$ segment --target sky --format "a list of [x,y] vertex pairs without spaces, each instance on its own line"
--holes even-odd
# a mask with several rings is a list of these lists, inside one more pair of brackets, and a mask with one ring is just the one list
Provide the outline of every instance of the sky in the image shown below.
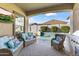
[[71,12],[59,12],[55,13],[52,13],[40,14],[29,17],[29,23],[31,24],[32,23],[36,23],[40,24],[51,20],[58,20],[67,21],[67,19],[70,15],[71,17]]

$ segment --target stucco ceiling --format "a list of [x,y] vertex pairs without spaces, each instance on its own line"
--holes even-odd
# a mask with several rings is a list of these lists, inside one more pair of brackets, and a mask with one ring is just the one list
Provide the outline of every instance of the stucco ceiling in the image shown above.
[[23,9],[25,11],[29,11],[37,9],[44,8],[51,6],[58,5],[60,3],[16,3],[16,5]]

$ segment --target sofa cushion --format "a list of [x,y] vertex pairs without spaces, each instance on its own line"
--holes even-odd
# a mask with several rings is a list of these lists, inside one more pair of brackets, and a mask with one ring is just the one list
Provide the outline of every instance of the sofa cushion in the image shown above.
[[24,33],[26,37],[27,36],[28,38],[28,33]]
[[57,44],[61,43],[59,41],[55,40],[53,40],[53,43]]
[[27,32],[29,33],[24,33],[24,38],[25,40],[29,39],[33,39],[34,37],[33,33],[31,32]]
[[20,46],[21,47],[23,45],[23,41],[21,41],[19,45],[17,47],[10,49],[12,52],[12,53],[16,53]]
[[8,36],[5,36],[0,38],[0,42],[4,43],[9,41],[10,40]]
[[55,39],[60,42],[61,40],[62,42],[62,38],[60,36],[56,36],[56,38]]
[[26,38],[27,40],[29,36],[28,33],[25,33]]
[[6,44],[8,48],[15,48],[15,46],[13,40],[10,40],[6,43],[4,44]]
[[19,39],[14,39],[14,44],[16,48],[20,43],[22,41],[17,40]]
[[25,33],[22,33],[22,37],[25,41],[27,38]]
[[28,36],[33,36],[33,33],[32,32],[28,32]]
[[2,48],[6,48],[8,47],[4,44],[10,40],[7,36],[3,36],[5,37],[0,37],[0,49]]

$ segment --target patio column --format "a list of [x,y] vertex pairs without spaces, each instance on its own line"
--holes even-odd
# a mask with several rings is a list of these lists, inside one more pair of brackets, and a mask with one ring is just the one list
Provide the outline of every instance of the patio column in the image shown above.
[[28,15],[25,20],[25,32],[28,32],[29,22],[29,20]]
[[72,16],[71,14],[69,21],[70,19],[70,33],[73,33],[74,31],[74,25],[73,27],[74,23],[73,14],[73,10],[72,12]]
[[79,3],[75,3],[77,4],[74,4],[73,11],[73,31],[79,30]]

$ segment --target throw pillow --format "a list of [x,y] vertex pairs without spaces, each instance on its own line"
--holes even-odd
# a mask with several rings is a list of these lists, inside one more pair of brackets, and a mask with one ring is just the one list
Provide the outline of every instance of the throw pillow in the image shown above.
[[60,36],[57,36],[56,39],[57,41],[61,41],[62,40]]
[[26,40],[26,36],[23,32],[22,36],[24,40]]
[[15,47],[19,45],[20,43],[21,42],[17,39],[15,39],[14,42]]
[[28,32],[28,36],[32,36],[34,34],[32,32]]
[[6,44],[8,48],[15,48],[15,46],[13,40],[11,40],[6,43]]

